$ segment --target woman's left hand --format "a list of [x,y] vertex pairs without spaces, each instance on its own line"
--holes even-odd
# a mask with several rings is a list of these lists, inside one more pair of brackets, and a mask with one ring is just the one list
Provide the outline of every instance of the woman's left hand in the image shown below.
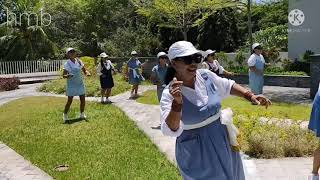
[[254,95],[251,97],[251,101],[256,104],[259,105],[267,107],[266,108],[267,110],[268,106],[272,105],[272,103],[269,99],[262,95]]
[[88,71],[87,70],[85,75],[87,76],[91,76],[91,73]]

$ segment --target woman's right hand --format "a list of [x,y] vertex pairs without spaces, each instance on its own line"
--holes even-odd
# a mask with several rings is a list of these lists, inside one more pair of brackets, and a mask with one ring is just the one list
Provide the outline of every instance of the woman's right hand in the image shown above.
[[183,83],[183,81],[177,81],[177,79],[178,78],[174,77],[172,82],[170,86],[169,87],[169,91],[170,93],[173,97],[176,103],[181,104],[182,104],[182,96],[181,87]]

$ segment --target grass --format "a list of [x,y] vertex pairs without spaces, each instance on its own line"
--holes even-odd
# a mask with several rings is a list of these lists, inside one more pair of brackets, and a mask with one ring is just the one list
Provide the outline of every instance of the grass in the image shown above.
[[[101,105],[97,103],[88,103],[86,110],[90,122],[83,121],[68,125],[62,124],[62,110],[65,103],[66,99],[62,98],[44,97],[32,97],[14,101],[0,107],[0,140],[52,176],[57,179],[148,179],[176,179],[180,179],[179,172],[152,143],[121,110],[111,105]],[[71,168],[65,172],[57,172],[53,169],[60,164],[68,164]],[[70,113],[70,117],[77,117],[79,102],[75,100]]]
[[149,91],[145,91],[142,95],[142,96],[137,99],[137,102],[144,104],[155,105],[159,105],[158,99],[157,96],[157,91],[153,90],[147,90]]
[[[58,80],[53,80],[43,84],[39,89],[39,91],[44,92],[48,92],[58,94],[65,94],[66,86],[66,79],[56,79]],[[85,77],[86,95],[89,96],[100,96],[100,84],[99,79],[96,75],[91,77]],[[123,78],[122,74],[117,74],[113,76],[115,85],[112,89],[112,96],[123,93],[131,89],[131,85],[123,79]],[[152,84],[148,81],[144,81],[143,83],[142,81],[142,85],[150,85]]]

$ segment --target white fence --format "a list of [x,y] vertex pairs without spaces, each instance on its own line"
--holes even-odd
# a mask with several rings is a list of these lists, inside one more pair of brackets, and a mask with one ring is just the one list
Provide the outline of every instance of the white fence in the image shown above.
[[63,65],[66,60],[51,60],[47,61],[0,61],[0,73],[1,75],[10,74],[21,74],[30,73],[49,72],[56,72],[60,71]]

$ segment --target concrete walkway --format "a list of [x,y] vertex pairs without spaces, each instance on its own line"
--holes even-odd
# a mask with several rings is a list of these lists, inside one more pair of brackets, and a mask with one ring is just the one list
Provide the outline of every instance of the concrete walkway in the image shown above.
[[[124,93],[110,98],[116,106],[122,109],[137,125],[140,129],[144,131],[151,140],[167,157],[172,163],[176,164],[174,152],[175,152],[175,138],[163,136],[159,129],[157,128],[160,122],[159,111],[159,106],[140,104],[133,100],[128,100],[129,92]],[[261,159],[251,159],[244,155],[242,155],[246,178],[250,180],[271,180],[275,179],[284,180],[306,180],[310,174],[312,165],[312,158],[296,158],[274,159],[269,160]],[[31,163],[23,159],[23,158],[8,147],[3,144],[0,144],[0,180],[5,179],[26,179],[30,177],[26,175],[26,169],[30,169],[30,172],[35,172],[33,179],[50,179],[50,176],[36,167],[31,165]],[[24,85],[20,87],[21,89],[14,91],[0,93],[0,105],[13,100],[29,96],[47,96],[66,97],[62,95],[55,95],[47,93],[42,93],[36,92],[36,88],[40,86],[40,84],[34,84],[32,85]],[[307,96],[308,89],[303,89],[297,88],[298,91],[292,91],[288,95],[287,89],[278,87],[266,87],[265,89],[266,95],[272,99],[275,97],[283,97],[288,100],[287,96],[292,97],[286,102],[297,103],[302,103],[311,104],[310,100],[299,98]],[[140,88],[141,92],[151,89],[156,87],[144,86]],[[99,101],[99,98],[89,97],[87,101]],[[2,155],[9,151],[14,154],[11,159],[7,155]],[[280,91],[283,95],[278,95]]]

